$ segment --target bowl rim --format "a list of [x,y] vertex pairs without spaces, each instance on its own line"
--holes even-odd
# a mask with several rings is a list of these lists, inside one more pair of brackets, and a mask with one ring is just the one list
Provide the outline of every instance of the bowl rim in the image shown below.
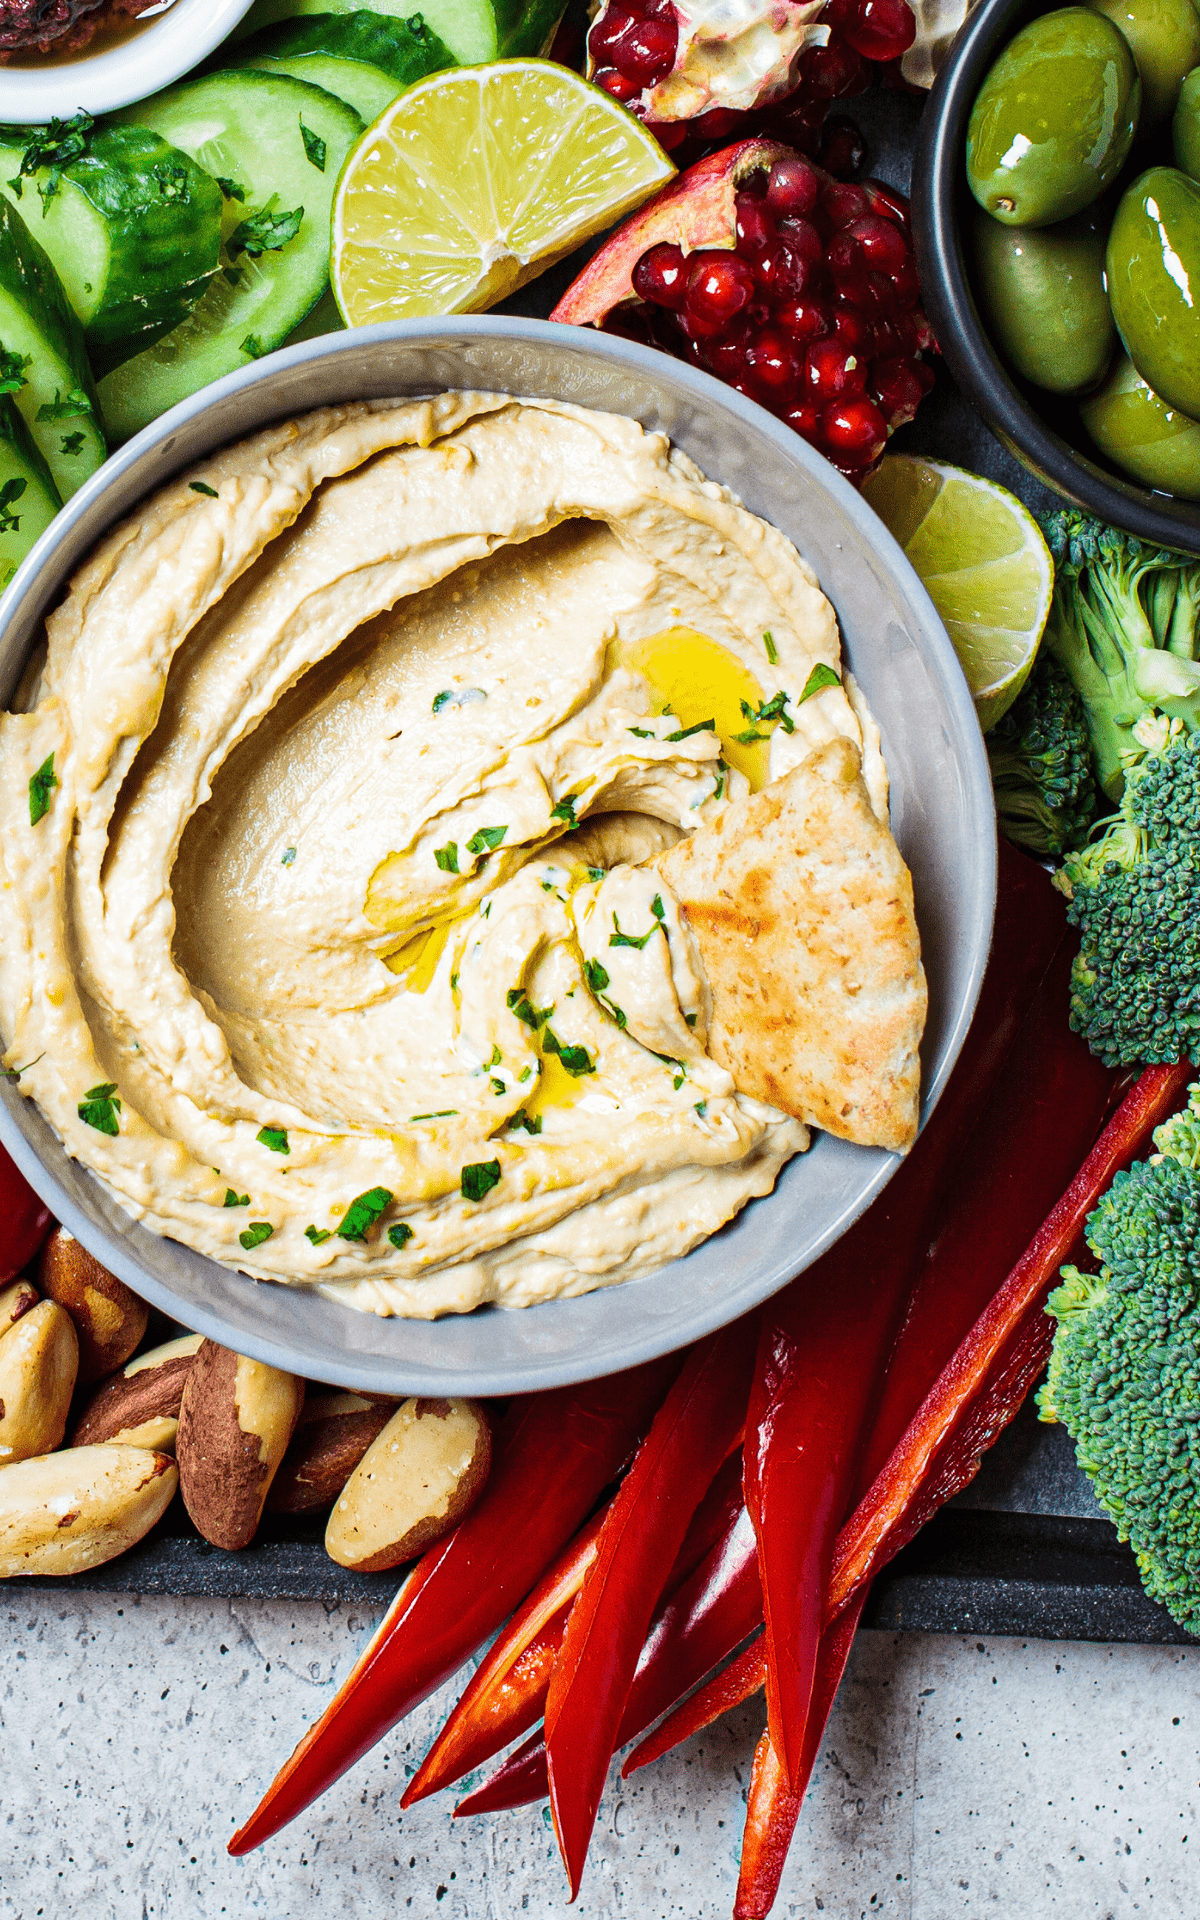
[[1028,0],[982,0],[961,26],[941,67],[921,117],[913,163],[911,207],[916,256],[927,311],[944,358],[954,378],[1005,446],[1044,484],[1082,510],[1154,544],[1200,553],[1200,505],[1160,494],[1117,476],[1073,447],[1043,421],[1023,395],[986,335],[970,286],[958,215],[967,192],[963,159],[967,126],[976,94],[997,53],[1027,19],[1052,9]]
[[86,48],[55,65],[51,55],[44,66],[0,68],[0,121],[22,125],[36,125],[83,110],[95,115],[116,110],[164,90],[200,64],[229,34],[249,10],[254,0],[175,0],[167,11],[141,24],[132,19],[133,32],[129,39],[90,56]]
[[[326,359],[383,349],[452,346],[481,339],[562,350],[645,375],[651,383],[679,388],[704,411],[719,410],[771,439],[803,476],[828,492],[896,582],[943,676],[938,687],[958,736],[954,763],[965,815],[985,827],[971,839],[971,872],[959,878],[959,893],[970,898],[961,918],[970,933],[969,964],[947,1011],[936,1064],[922,1088],[922,1127],[944,1089],[974,1015],[990,946],[996,894],[997,852],[988,757],[967,684],[942,621],[908,559],[860,494],[815,451],[763,408],[702,372],[646,346],[587,328],[509,316],[481,315],[395,322],[318,337],[265,357],[192,395],[128,441],[81,487],[35,545],[0,598],[0,647],[14,625],[22,629],[22,659],[27,661],[45,611],[105,531],[178,472],[213,450],[297,411],[285,398],[248,425],[218,426],[199,448],[184,430],[201,435],[204,416],[233,413],[240,395],[275,375],[309,369]],[[224,1345],[230,1344],[228,1319],[191,1299],[181,1315],[178,1296],[133,1257],[138,1235],[161,1240],[132,1220],[89,1173],[83,1176],[111,1227],[102,1229],[80,1206],[29,1136],[39,1127],[67,1168],[75,1168],[34,1102],[0,1081],[0,1142],[62,1223],[107,1267],[153,1304]],[[420,1368],[419,1375],[359,1349],[327,1356],[338,1386],[427,1395],[502,1395],[574,1384],[614,1371],[608,1359],[597,1361],[586,1341],[514,1366]],[[848,1205],[784,1272],[739,1289],[733,1285],[707,1308],[694,1307],[684,1325],[664,1310],[651,1333],[621,1349],[620,1370],[657,1358],[725,1326],[769,1297],[829,1249],[877,1197],[901,1164],[900,1156],[857,1147],[854,1153],[875,1156],[875,1166]],[[272,1325],[269,1309],[258,1331],[238,1327],[236,1351],[313,1379],[325,1378]],[[517,1310],[524,1319],[649,1284],[679,1261],[642,1278]],[[161,450],[163,459],[150,482],[134,484],[144,461]],[[360,1326],[374,1317],[354,1308],[339,1307]],[[267,1285],[210,1263],[253,1289]],[[267,1296],[307,1294],[309,1290],[269,1287]],[[445,1319],[401,1325],[445,1326]],[[701,1254],[711,1237],[684,1259]]]

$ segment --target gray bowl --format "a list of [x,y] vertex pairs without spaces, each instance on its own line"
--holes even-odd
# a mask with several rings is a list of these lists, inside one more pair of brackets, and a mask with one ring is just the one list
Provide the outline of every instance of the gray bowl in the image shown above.
[[[838,613],[848,657],[881,723],[892,783],[894,831],[912,871],[931,1000],[923,1053],[926,1115],[945,1084],[974,1010],[990,939],[995,893],[994,817],[986,754],[966,686],[939,616],[896,544],[853,489],[792,431],[731,390],[653,350],[587,330],[521,319],[455,318],[375,327],[303,343],[230,376],[177,407],[120,450],[77,494],[27,558],[0,605],[0,703],[10,702],[45,615],[99,537],[150,493],[197,459],[277,418],[352,398],[426,394],[461,387],[553,398],[626,414],[664,432],[705,470],[791,538],[813,565]],[[101,1261],[157,1307],[235,1350],[321,1381],[396,1393],[497,1395],[550,1387],[614,1372],[689,1343],[762,1302],[832,1245],[896,1171],[897,1157],[817,1134],[811,1151],[788,1164],[773,1192],[687,1256],[642,1279],[518,1311],[489,1308],[432,1322],[375,1318],[304,1291],[251,1280],[135,1223],[65,1151],[34,1103],[0,1081],[0,1139],[55,1214]]]

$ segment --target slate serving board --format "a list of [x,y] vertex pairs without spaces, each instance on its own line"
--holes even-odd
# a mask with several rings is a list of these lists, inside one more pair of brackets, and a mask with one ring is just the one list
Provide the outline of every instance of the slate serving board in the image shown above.
[[[1026,1637],[1187,1644],[1190,1638],[1141,1588],[1132,1551],[1120,1543],[1077,1466],[1066,1430],[1040,1425],[1031,1399],[985,1459],[977,1480],[942,1511],[875,1581],[862,1622],[870,1628]],[[357,1574],[336,1565],[322,1550],[323,1521],[267,1516],[252,1547],[233,1555],[200,1540],[178,1500],[144,1542],[118,1559],[72,1580],[73,1587],[128,1592],[335,1602],[370,1601],[386,1607],[397,1587],[397,1574]],[[1019,495],[1040,516],[1062,504],[1003,449],[941,367],[936,386],[915,422],[895,435],[892,448],[948,459],[995,479]],[[923,100],[878,89],[845,105],[869,141],[866,171],[908,192],[913,144]],[[544,318],[594,248],[585,248],[504,304],[498,311]],[[60,1586],[52,1578],[7,1581],[6,1591]]]

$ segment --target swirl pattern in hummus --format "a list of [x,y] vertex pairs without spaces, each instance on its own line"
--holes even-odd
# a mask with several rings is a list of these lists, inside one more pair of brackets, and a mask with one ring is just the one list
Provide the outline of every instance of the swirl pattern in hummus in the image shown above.
[[[0,1015],[9,1063],[75,1156],[148,1226],[257,1277],[311,1286],[378,1312],[427,1316],[580,1292],[648,1271],[713,1233],[809,1142],[805,1124],[743,1093],[705,1050],[709,989],[685,914],[657,867],[640,865],[832,740],[853,743],[878,817],[886,819],[886,779],[873,722],[841,674],[837,623],[810,570],[786,540],[636,422],[553,403],[450,393],[430,401],[344,405],[266,430],[170,485],[105,540],[47,623],[49,650],[28,710],[0,722],[0,809],[5,919],[0,944]],[[663,661],[692,660],[695,708],[664,694]],[[53,756],[47,807],[31,821],[30,784]]]

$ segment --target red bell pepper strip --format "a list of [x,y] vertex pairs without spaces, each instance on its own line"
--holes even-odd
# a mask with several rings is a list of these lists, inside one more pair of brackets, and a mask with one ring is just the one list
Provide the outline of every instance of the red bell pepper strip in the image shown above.
[[308,1731],[256,1810],[228,1845],[235,1856],[253,1849],[294,1818],[413,1708],[457,1669],[526,1594],[580,1524],[647,1428],[679,1365],[677,1356],[581,1386],[514,1400],[499,1426],[497,1454],[483,1496],[455,1531],[431,1548],[406,1580],[379,1628],[321,1719]]
[[694,1346],[612,1503],[601,1532],[598,1554],[569,1618],[561,1651],[552,1673],[546,1701],[545,1732],[551,1812],[574,1900],[628,1692],[654,1608],[694,1513],[742,1427],[758,1331],[754,1315]]
[[[404,1808],[448,1785],[485,1762],[529,1728],[542,1715],[550,1672],[562,1641],[571,1607],[593,1560],[607,1508],[593,1518],[553,1565],[492,1645],[400,1801]],[[693,1517],[665,1587],[658,1611],[737,1520],[742,1509],[740,1448],[727,1458]]]
[[549,1792],[544,1736],[540,1727],[497,1768],[487,1781],[455,1805],[452,1815],[456,1818],[501,1811],[546,1799]]
[[760,1737],[752,1765],[738,1885],[733,1912],[735,1920],[762,1920],[773,1904],[799,1814],[802,1800],[789,1787],[787,1773],[774,1747],[769,1729]]
[[627,1778],[751,1697],[767,1684],[767,1650],[764,1630],[760,1630],[744,1649],[671,1712],[626,1758],[621,1769],[621,1778]]

